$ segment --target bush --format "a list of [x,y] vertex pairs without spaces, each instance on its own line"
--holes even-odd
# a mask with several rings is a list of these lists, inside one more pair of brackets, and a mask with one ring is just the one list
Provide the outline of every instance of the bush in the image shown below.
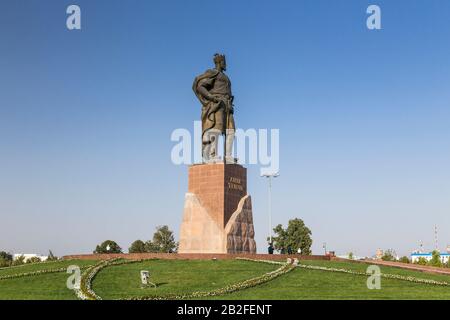
[[13,256],[9,253],[3,251],[1,252],[0,253],[0,268],[7,267],[8,267],[12,264]]
[[54,256],[51,250],[49,250],[49,254],[47,260],[48,261],[54,261],[58,260],[58,257]]
[[41,262],[41,259],[38,257],[32,257],[26,260],[27,265],[28,264],[37,263]]
[[394,251],[395,250],[389,249],[387,250],[386,250],[381,258],[384,261],[395,261],[396,259],[396,255]]
[[145,243],[141,240],[135,240],[131,245],[131,246],[128,251],[130,252],[128,253],[145,253],[146,251],[146,247]]
[[427,259],[423,257],[418,257],[420,258],[413,263],[415,264],[422,265],[426,265],[428,264],[428,260]]
[[406,256],[404,256],[400,258],[399,261],[399,262],[406,263],[410,263],[410,261],[408,257]]
[[13,260],[11,265],[14,266],[22,265],[25,264],[25,257],[22,255],[17,258],[18,259]]
[[11,265],[11,261],[5,260],[4,258],[0,257],[0,268],[9,267]]
[[12,261],[13,259],[13,258],[12,254],[8,253],[4,251],[1,251],[0,254],[0,259],[2,259],[6,261]]

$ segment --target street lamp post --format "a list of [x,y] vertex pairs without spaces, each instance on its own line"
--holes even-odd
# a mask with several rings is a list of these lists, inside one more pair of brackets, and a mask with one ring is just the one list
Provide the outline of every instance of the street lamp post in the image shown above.
[[268,196],[268,200],[269,224],[269,235],[270,243],[272,243],[272,196],[271,192],[272,186],[272,178],[275,178],[279,176],[279,173],[277,172],[274,172],[270,173],[265,173],[260,176],[268,178],[269,192]]

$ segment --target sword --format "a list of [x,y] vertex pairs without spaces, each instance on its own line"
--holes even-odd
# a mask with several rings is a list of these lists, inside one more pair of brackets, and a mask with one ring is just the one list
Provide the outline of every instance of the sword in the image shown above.
[[224,165],[226,165],[226,158],[227,140],[227,134],[229,111],[229,107],[230,99],[227,99],[225,103],[225,124],[224,137],[223,142],[224,140],[224,149],[223,153],[224,161]]

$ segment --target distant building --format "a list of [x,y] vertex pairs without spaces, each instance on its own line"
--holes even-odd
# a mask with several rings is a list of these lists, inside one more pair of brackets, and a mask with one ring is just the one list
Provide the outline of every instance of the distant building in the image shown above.
[[[411,262],[413,263],[417,262],[420,258],[423,258],[429,261],[432,259],[432,253],[424,253],[416,252],[411,254]],[[447,263],[447,262],[450,258],[450,253],[440,253],[440,258],[442,263]]]
[[19,257],[23,256],[24,258],[24,262],[25,262],[32,258],[36,257],[40,259],[42,261],[46,261],[48,258],[48,256],[43,256],[36,254],[14,254],[13,256],[13,260],[17,260]]
[[[353,260],[364,260],[368,258],[369,257],[365,257],[353,255]],[[346,255],[338,255],[336,256],[335,254],[335,257],[345,259],[349,259],[349,255],[348,254]]]
[[378,249],[376,250],[375,259],[377,260],[381,260],[383,256],[383,251],[382,249]]

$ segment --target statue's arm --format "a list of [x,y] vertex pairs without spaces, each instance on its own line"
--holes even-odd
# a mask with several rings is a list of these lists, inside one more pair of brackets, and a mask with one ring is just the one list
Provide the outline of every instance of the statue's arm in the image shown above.
[[212,85],[213,79],[204,79],[200,81],[199,82],[197,86],[197,92],[201,95],[206,99],[210,101],[217,102],[219,101],[214,97],[214,96],[209,93],[208,87],[211,87]]

